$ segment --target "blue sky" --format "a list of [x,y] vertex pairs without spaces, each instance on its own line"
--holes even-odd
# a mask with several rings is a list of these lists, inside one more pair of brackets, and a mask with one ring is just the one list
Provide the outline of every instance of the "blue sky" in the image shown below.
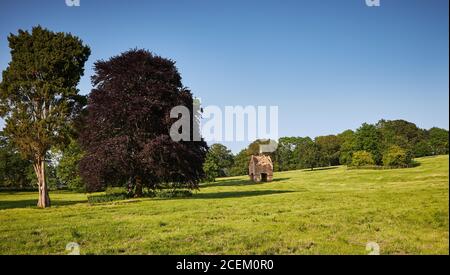
[[[0,5],[0,69],[4,70],[10,60],[7,35],[38,24],[55,31],[71,32],[91,47],[92,53],[86,65],[85,75],[78,86],[85,95],[91,90],[90,78],[93,64],[97,59],[105,59],[134,47],[149,49],[156,54],[174,59],[183,78],[183,84],[191,88],[195,96],[201,97],[203,105],[279,105],[279,136],[314,136],[338,133],[346,129],[354,129],[364,122],[374,123],[380,119],[406,119],[425,129],[436,126],[448,129],[449,121],[449,41],[449,0],[381,0],[381,7],[366,7],[365,0],[251,1],[180,0],[146,1],[81,0],[81,7],[67,7],[64,0],[1,0]],[[245,143],[225,143],[235,152],[245,147]]]

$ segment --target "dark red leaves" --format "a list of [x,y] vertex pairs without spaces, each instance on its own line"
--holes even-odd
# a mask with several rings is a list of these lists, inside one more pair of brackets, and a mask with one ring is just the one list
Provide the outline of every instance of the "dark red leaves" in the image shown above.
[[87,110],[88,114],[80,138],[81,144],[87,152],[85,157],[80,164],[81,173],[91,191],[98,190],[108,185],[123,185],[133,183],[136,177],[142,178],[142,183],[151,188],[156,188],[164,183],[175,183],[183,185],[188,188],[196,188],[203,175],[202,165],[206,154],[206,143],[202,141],[198,142],[173,142],[169,135],[169,128],[175,120],[170,118],[170,110],[177,105],[183,105],[192,111],[192,95],[190,91],[182,87],[181,78],[173,61],[156,56],[145,50],[131,50],[106,61],[99,61],[95,63],[95,75],[91,78],[95,86],[89,97]]

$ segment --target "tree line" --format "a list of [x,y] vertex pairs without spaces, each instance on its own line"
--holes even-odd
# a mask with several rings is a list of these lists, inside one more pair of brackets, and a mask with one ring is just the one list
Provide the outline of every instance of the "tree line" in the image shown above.
[[[77,85],[84,72],[84,65],[90,54],[90,48],[78,37],[62,32],[54,32],[38,26],[29,31],[19,30],[17,34],[10,34],[8,38],[11,55],[11,61],[3,72],[0,87],[0,115],[5,121],[5,127],[0,133],[0,187],[15,189],[37,188],[39,193],[37,206],[44,208],[50,206],[49,190],[53,188],[66,188],[91,192],[103,190],[109,186],[119,186],[125,189],[129,196],[138,197],[143,195],[143,189],[179,188],[196,189],[201,181],[212,181],[217,177],[247,174],[249,156],[259,152],[260,140],[254,142],[234,156],[225,146],[218,144],[208,147],[206,141],[172,141],[169,132],[177,119],[169,115],[173,107],[183,105],[193,114],[193,93],[182,82],[174,61],[153,54],[144,49],[133,49],[94,63],[93,88],[87,97],[79,94]],[[336,135],[321,136],[314,139],[307,137],[284,137],[279,139],[277,151],[270,153],[276,171],[321,167],[343,164],[356,167],[384,165],[390,167],[406,167],[412,165],[414,157],[448,154],[448,130],[438,128],[420,129],[414,124],[403,120],[386,121],[382,120],[373,125],[365,123],[355,131],[348,130]],[[193,115],[189,125],[182,126],[192,128],[199,118]],[[198,134],[190,131],[190,140]]]
[[[91,192],[102,190],[109,186],[122,186],[129,196],[138,197],[143,196],[143,188],[154,190],[166,187],[175,188],[196,189],[204,176],[203,165],[208,147],[203,140],[190,142],[196,133],[190,131],[189,141],[172,141],[170,131],[177,118],[171,117],[171,110],[176,106],[184,106],[193,114],[193,96],[191,91],[182,84],[180,75],[173,60],[158,56],[144,49],[132,49],[105,60],[99,60],[94,63],[94,73],[91,77],[93,88],[87,97],[79,94],[77,85],[84,72],[84,65],[90,54],[90,48],[79,38],[63,32],[55,32],[38,26],[32,28],[31,32],[22,30],[8,36],[9,46],[11,50],[11,61],[3,72],[0,87],[0,115],[6,122],[0,138],[0,175],[1,185],[13,188],[37,187],[39,193],[37,207],[44,208],[50,206],[49,189],[62,186]],[[194,129],[197,117],[193,116],[189,122],[174,130],[182,131],[184,126]]]
[[[414,158],[444,154],[449,154],[449,134],[448,130],[435,127],[428,129],[421,129],[411,122],[403,120],[381,120],[374,124],[363,123],[357,130],[347,130],[335,135],[318,136],[313,139],[309,137],[282,137],[278,139],[278,146],[276,151],[269,154],[273,161],[275,171],[284,171],[300,169],[313,169],[319,167],[346,165],[353,167],[385,166],[391,168],[408,167],[414,165]],[[208,180],[213,181],[215,177],[246,175],[248,171],[248,162],[250,155],[259,153],[259,145],[262,141],[257,140],[235,155],[222,144],[213,144],[207,154],[204,167]]]

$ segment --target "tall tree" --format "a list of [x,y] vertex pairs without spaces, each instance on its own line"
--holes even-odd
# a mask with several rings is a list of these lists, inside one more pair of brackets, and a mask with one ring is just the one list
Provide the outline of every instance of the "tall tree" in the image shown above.
[[320,166],[330,166],[339,165],[340,150],[341,144],[341,140],[335,135],[328,135],[326,136],[320,136],[315,138],[315,142],[318,147],[320,159]]
[[299,147],[305,139],[301,137],[281,137],[278,142],[278,146],[276,154],[276,158],[278,165],[280,171],[293,170],[299,168],[299,162],[298,151]]
[[302,168],[309,168],[312,170],[316,167],[318,166],[320,158],[319,148],[318,147],[311,138],[307,137],[304,141],[299,147],[298,154],[299,152],[300,166]]
[[383,152],[388,151],[391,147],[395,145],[400,147],[408,151],[412,152],[414,149],[417,143],[424,139],[425,133],[424,131],[420,129],[413,123],[403,120],[380,120],[376,125],[380,132],[382,137],[382,141],[381,147]]
[[69,189],[79,191],[85,191],[85,185],[80,175],[79,170],[79,163],[82,158],[84,153],[76,140],[72,139],[71,141],[62,152],[62,155],[56,167],[56,177],[60,180],[62,184],[66,185]]
[[31,32],[20,30],[17,35],[11,34],[8,38],[12,59],[7,68],[3,73],[3,80],[0,86],[0,114],[6,121],[5,134],[24,157],[32,161],[34,170],[36,174],[39,190],[38,207],[44,208],[50,206],[45,170],[46,155],[52,146],[58,146],[67,142],[71,123],[81,109],[85,100],[78,93],[77,85],[84,71],[84,65],[90,54],[90,49],[82,43],[80,39],[70,34],[59,32],[55,33],[39,26],[33,28]]
[[27,188],[31,187],[31,181],[28,179],[27,174],[28,170],[31,165],[29,161],[22,159],[20,155],[4,135],[2,131],[0,131],[0,187],[15,188],[20,189]]
[[372,154],[375,162],[378,165],[380,165],[382,160],[382,136],[380,130],[376,126],[371,124],[363,123],[361,127],[356,130],[355,135],[355,151],[366,151]]
[[432,150],[432,154],[436,155],[443,154],[448,154],[449,152],[449,131],[441,128],[433,127],[427,131],[428,139],[430,145]]
[[233,163],[233,156],[230,150],[227,149],[227,147],[221,144],[213,144],[209,149],[206,157],[204,170],[207,175],[208,180],[213,180],[217,177],[229,176],[229,171]]
[[345,130],[345,131],[337,135],[340,140],[340,152],[339,161],[341,165],[348,165],[351,163],[352,159],[352,154],[354,150],[355,146],[355,133],[351,130]]
[[[131,195],[138,197],[142,195],[142,187],[157,188],[166,183],[173,183],[188,188],[197,188],[199,181],[204,177],[203,165],[207,148],[205,141],[173,141],[169,131],[176,120],[170,116],[172,108],[182,105],[188,109],[192,117],[189,121],[191,130],[195,120],[193,98],[190,90],[182,86],[181,77],[173,61],[154,55],[148,51],[135,49],[126,52],[105,61],[101,60],[95,63],[95,74],[92,78],[94,88],[89,96],[85,126],[80,135],[80,142],[86,153],[80,163],[81,175],[89,191],[103,189],[107,184],[126,185]],[[190,133],[190,139],[194,140],[194,131],[183,129]]]
[[235,155],[233,163],[233,165],[230,170],[230,175],[233,176],[248,175],[248,168],[250,157],[250,156],[247,149],[242,149],[239,153]]

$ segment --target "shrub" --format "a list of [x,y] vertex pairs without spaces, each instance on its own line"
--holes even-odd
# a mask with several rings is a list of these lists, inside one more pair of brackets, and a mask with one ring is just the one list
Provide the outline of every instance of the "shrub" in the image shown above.
[[366,166],[370,166],[375,165],[375,162],[373,156],[370,152],[364,151],[357,151],[353,153],[352,158],[351,165],[349,166],[359,167]]
[[160,191],[155,193],[155,196],[159,198],[177,198],[188,197],[192,196],[192,192],[190,190],[184,189],[186,190],[162,190]]
[[[88,195],[88,201],[90,204],[103,203],[122,200],[130,199],[134,197],[132,193],[125,193],[122,189],[118,188],[107,188],[104,194],[96,195]],[[163,199],[176,198],[188,197],[192,196],[191,190],[185,189],[162,189],[157,191],[153,190],[147,190],[143,192],[142,197],[153,198],[159,198]]]
[[398,146],[392,146],[387,150],[383,156],[383,165],[389,167],[409,167],[412,163],[412,158],[411,153]]
[[113,201],[122,200],[128,199],[130,197],[125,193],[111,193],[107,194],[97,195],[88,196],[88,201],[90,204],[99,203],[109,202]]

